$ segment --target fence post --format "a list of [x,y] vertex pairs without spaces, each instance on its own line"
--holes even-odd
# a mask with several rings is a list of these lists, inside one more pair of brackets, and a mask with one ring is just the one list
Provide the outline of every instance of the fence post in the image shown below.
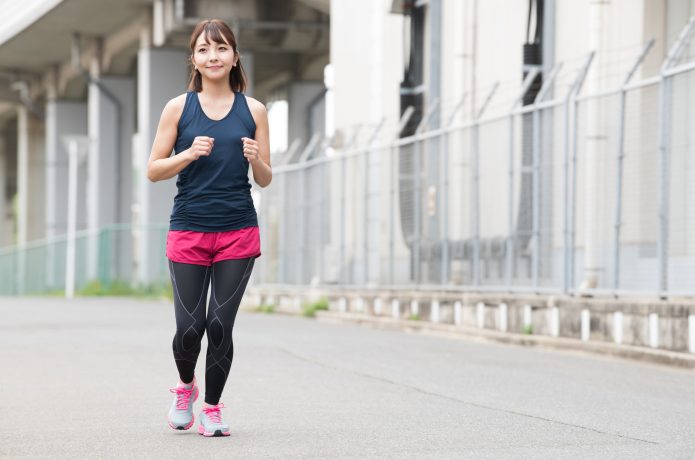
[[513,207],[514,199],[514,124],[515,116],[519,114],[516,111],[524,96],[539,73],[540,69],[536,67],[531,69],[524,80],[520,94],[513,104],[510,109],[509,124],[508,170],[508,213],[507,217],[508,221],[508,237],[506,242],[505,281],[508,288],[511,288],[512,282],[513,261],[515,244],[514,237],[514,211]]
[[625,145],[625,118],[627,85],[638,68],[656,41],[652,38],[646,45],[634,64],[627,74],[620,91],[619,112],[619,133],[617,163],[616,195],[614,229],[614,240],[613,287],[616,292],[619,288],[620,270],[620,237],[622,225],[622,186],[624,171]]
[[685,49],[695,25],[695,16],[685,26],[672,46],[666,59],[662,64],[660,72],[658,141],[659,149],[658,155],[659,165],[658,215],[659,219],[658,238],[657,242],[659,275],[658,288],[660,296],[665,297],[668,286],[668,256],[669,202],[670,152],[670,137],[671,93],[672,79],[666,72],[677,62]]
[[483,114],[497,90],[499,86],[499,82],[495,82],[478,113],[476,114],[473,126],[472,140],[473,146],[473,161],[472,169],[474,189],[472,195],[472,207],[474,214],[472,221],[474,242],[473,263],[473,282],[474,286],[479,286],[481,282],[480,271],[480,157],[479,134],[480,121]]

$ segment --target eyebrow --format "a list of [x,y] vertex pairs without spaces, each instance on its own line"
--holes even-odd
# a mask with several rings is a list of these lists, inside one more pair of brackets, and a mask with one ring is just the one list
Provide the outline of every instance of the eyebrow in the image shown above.
[[[212,43],[218,44],[216,45],[221,46],[228,46],[226,47],[232,46],[224,42],[219,42],[213,41]],[[209,42],[207,42],[207,41],[200,44],[196,45],[196,47],[206,46],[210,46],[212,44]]]

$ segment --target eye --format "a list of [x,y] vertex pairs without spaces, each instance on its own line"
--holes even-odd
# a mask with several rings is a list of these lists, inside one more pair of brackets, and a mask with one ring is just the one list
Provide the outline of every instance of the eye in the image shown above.
[[200,48],[198,51],[199,53],[203,53],[207,51],[206,48]]

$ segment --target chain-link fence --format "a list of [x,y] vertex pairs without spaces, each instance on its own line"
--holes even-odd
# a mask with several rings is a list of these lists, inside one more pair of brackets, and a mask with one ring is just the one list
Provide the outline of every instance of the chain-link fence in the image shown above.
[[[623,85],[607,92],[583,94],[582,88],[594,56],[590,54],[575,67],[558,73],[559,65],[546,75],[534,100],[523,99],[535,75],[529,75],[511,104],[495,99],[496,84],[471,120],[440,114],[441,127],[424,129],[433,124],[422,121],[413,136],[376,143],[389,136],[366,135],[366,146],[355,148],[357,136],[342,150],[317,142],[289,164],[275,165],[272,186],[253,190],[260,222],[262,254],[251,277],[256,285],[274,285],[454,289],[483,291],[636,294],[695,295],[691,276],[695,268],[695,61],[684,59],[695,24],[692,20],[673,46],[658,75],[638,82],[632,78],[653,43],[648,44],[626,72]],[[156,283],[169,282],[164,253],[167,225],[145,228],[113,225],[96,234],[78,233],[72,252],[65,237],[0,251],[0,294],[64,291],[67,267],[74,266],[74,284],[78,290],[97,279],[103,286],[122,281],[133,285],[139,277],[137,264],[147,254],[148,279]],[[68,254],[74,254],[74,264],[67,263]]]
[[262,193],[263,203],[259,210],[263,230],[281,243],[273,246],[266,237],[263,267],[254,274],[255,283],[393,287],[416,286],[475,290],[637,293],[666,295],[695,294],[689,274],[695,271],[695,181],[695,63],[680,63],[672,50],[659,75],[635,83],[631,77],[648,51],[648,46],[635,62],[622,87],[598,94],[579,95],[591,63],[591,55],[576,71],[569,86],[554,84],[550,76],[535,103],[461,124],[420,133],[388,144],[323,155],[319,150],[312,160],[274,168],[274,184]]

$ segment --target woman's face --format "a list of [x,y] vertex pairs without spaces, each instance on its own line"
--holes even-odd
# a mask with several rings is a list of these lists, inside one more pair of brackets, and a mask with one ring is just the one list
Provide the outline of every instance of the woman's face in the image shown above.
[[202,76],[210,80],[224,79],[228,79],[232,68],[236,65],[236,56],[231,46],[227,43],[220,43],[207,39],[204,33],[198,36],[194,49],[194,53],[192,59],[194,65],[198,70]]

